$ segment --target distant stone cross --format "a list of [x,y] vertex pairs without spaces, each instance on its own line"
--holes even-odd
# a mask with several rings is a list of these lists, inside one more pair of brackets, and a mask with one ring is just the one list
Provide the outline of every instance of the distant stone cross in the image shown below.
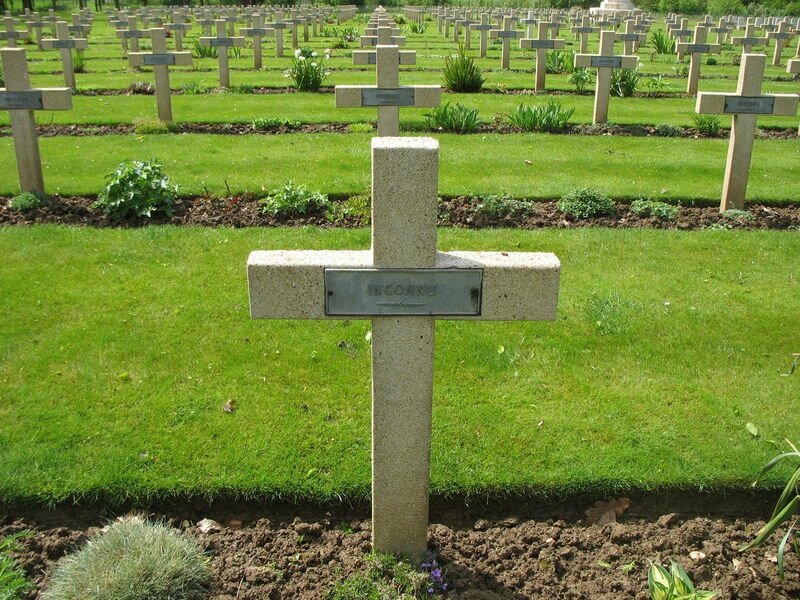
[[646,44],[647,35],[643,33],[637,33],[635,20],[626,20],[625,33],[616,33],[616,41],[621,41],[624,45],[624,49],[623,53],[626,55],[631,55],[635,54],[635,47],[639,44]]
[[42,49],[42,31],[44,24],[38,12],[34,12],[31,16],[26,22],[27,27],[35,32],[35,36],[38,48]]
[[182,15],[173,13],[172,22],[165,25],[165,29],[173,33],[174,35],[176,51],[180,52],[183,51],[183,37],[191,28],[191,24],[186,22],[184,17]]
[[390,138],[372,139],[372,249],[365,251],[255,251],[250,254],[247,264],[251,318],[280,319],[368,319],[372,320],[372,550],[419,556],[426,550],[427,540],[434,359],[434,330],[436,319],[501,320],[553,320],[556,314],[560,264],[555,255],[548,253],[481,252],[437,252],[438,141],[430,138]]
[[281,16],[279,15],[275,22],[269,25],[269,29],[275,32],[276,42],[276,57],[280,58],[284,56],[284,50],[283,31],[289,27],[289,24],[283,21]]
[[695,29],[693,41],[692,43],[681,42],[677,44],[677,51],[680,53],[690,53],[690,62],[687,86],[687,94],[694,96],[697,92],[703,53],[710,53],[719,54],[721,51],[721,44],[706,44],[707,30],[705,26],[697,25]]
[[755,32],[755,25],[751,20],[746,24],[744,37],[733,37],[731,42],[735,45],[739,45],[743,46],[743,53],[749,53],[753,46],[762,46],[768,44],[768,38],[764,37],[756,37]]
[[226,22],[223,18],[215,20],[216,30],[216,37],[200,37],[199,41],[202,46],[209,47],[216,47],[218,50],[217,54],[218,60],[220,87],[225,88],[230,87],[228,55],[227,50],[230,47],[241,47],[245,45],[244,37],[228,37],[226,34]]
[[3,18],[4,27],[5,31],[0,31],[0,39],[5,40],[8,48],[12,48],[17,47],[17,40],[28,38],[29,32],[25,31],[17,31],[15,28],[15,21],[13,17],[8,16]]
[[744,54],[741,64],[736,94],[700,92],[697,97],[696,112],[703,114],[729,114],[733,116],[720,209],[724,211],[732,208],[743,209],[758,115],[795,115],[798,107],[798,96],[794,94],[761,94],[766,57],[762,54]]
[[85,38],[70,38],[67,23],[63,21],[56,22],[57,39],[46,38],[42,40],[42,48],[45,50],[61,49],[62,68],[65,82],[66,85],[73,90],[77,90],[72,54],[72,49],[79,51],[86,49],[89,41]]
[[593,124],[602,123],[607,121],[611,79],[611,72],[613,68],[635,69],[638,63],[638,56],[614,55],[613,50],[616,33],[612,31],[602,31],[600,35],[600,44],[598,54],[575,54],[574,64],[575,68],[596,68],[597,72],[593,116]]
[[[800,58],[796,58],[794,59],[790,59],[787,63],[787,73],[800,74]],[[798,135],[800,138],[800,127],[798,127]]]
[[587,14],[581,17],[581,26],[576,26],[571,28],[571,32],[578,36],[580,41],[579,44],[579,53],[585,54],[587,52],[589,35],[600,31],[600,27],[594,27],[590,25],[590,18]]
[[[679,43],[688,40],[691,35],[693,34],[692,30],[688,28],[688,19],[685,18],[680,20],[680,26],[672,29],[671,34],[678,44]],[[677,58],[679,61],[683,60],[684,54],[679,51],[677,53]]]
[[787,21],[782,21],[779,25],[777,31],[772,31],[767,33],[767,39],[775,39],[775,46],[773,54],[773,66],[779,66],[783,49],[787,43],[791,40],[794,34],[791,29],[791,24]]
[[481,13],[481,20],[479,24],[470,24],[467,28],[467,39],[469,39],[472,30],[479,31],[480,34],[479,39],[479,54],[480,58],[485,58],[487,54],[487,34],[492,28],[488,21],[489,17],[488,13]]
[[240,34],[245,37],[250,37],[253,39],[254,61],[254,69],[259,70],[262,68],[262,38],[267,36],[271,33],[270,29],[264,27],[264,18],[262,14],[258,14],[253,17],[253,26],[246,28],[240,28]]
[[130,48],[132,52],[139,52],[139,39],[147,36],[146,32],[137,28],[136,22],[137,20],[135,16],[128,16],[128,29],[121,29],[116,31],[116,36],[122,40],[123,50],[127,52],[128,41],[130,41]]
[[537,25],[537,38],[522,38],[520,41],[520,48],[525,49],[536,49],[535,75],[535,91],[537,92],[545,90],[546,66],[546,62],[547,50],[560,49],[564,47],[565,43],[563,40],[548,39],[548,32],[551,24],[541,20]]
[[[376,79],[376,86],[341,85],[335,86],[335,101],[338,108],[376,107],[378,111],[377,136],[399,136],[399,107],[432,107],[440,105],[441,87],[437,85],[399,86],[399,66],[403,58],[398,47],[394,45],[378,45],[375,51]],[[378,28],[380,37],[384,28]]]
[[523,32],[514,30],[513,26],[514,20],[509,16],[503,17],[503,24],[501,29],[493,29],[489,31],[491,38],[500,38],[502,42],[501,61],[501,69],[505,70],[509,69],[510,61],[510,43],[512,39],[518,39],[522,37]]
[[0,110],[9,110],[21,192],[44,192],[44,185],[34,110],[67,110],[72,108],[71,93],[70,88],[31,88],[25,50],[20,48],[0,48],[0,58],[3,66],[6,88],[0,88]]
[[733,30],[727,25],[727,21],[724,17],[719,19],[718,26],[710,29],[710,31],[716,33],[717,38],[716,40],[717,44],[721,44],[725,42],[728,33],[729,33]]
[[152,53],[132,53],[128,55],[130,65],[134,67],[152,66],[154,71],[158,114],[160,121],[173,121],[168,67],[176,65],[185,66],[192,66],[192,52],[168,52],[166,42],[166,32],[164,28],[154,28],[150,30]]
[[377,35],[365,35],[360,37],[360,41],[361,47],[375,47],[379,45],[385,45],[404,46],[406,43],[406,38],[403,36],[393,35],[393,28],[390,26],[379,26],[377,29]]

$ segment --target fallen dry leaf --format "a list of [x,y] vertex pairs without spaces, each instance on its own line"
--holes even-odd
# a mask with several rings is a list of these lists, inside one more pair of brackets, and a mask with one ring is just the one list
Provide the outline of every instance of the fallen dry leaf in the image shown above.
[[617,518],[621,516],[630,506],[630,500],[627,498],[620,498],[604,502],[600,501],[595,502],[590,508],[585,511],[586,516],[589,524],[603,524],[616,522]]
[[226,401],[222,408],[223,412],[225,412],[231,414],[235,412],[237,408],[236,404],[236,400],[232,399],[228,399],[230,400]]

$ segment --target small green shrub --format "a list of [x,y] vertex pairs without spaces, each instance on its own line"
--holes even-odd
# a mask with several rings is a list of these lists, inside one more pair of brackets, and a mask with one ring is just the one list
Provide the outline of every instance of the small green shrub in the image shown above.
[[647,95],[650,96],[671,91],[671,85],[668,81],[664,79],[662,75],[659,75],[655,77],[650,77],[645,80],[643,86]]
[[294,58],[291,61],[289,69],[284,72],[285,76],[293,81],[296,91],[307,91],[314,92],[318,91],[327,77],[329,76],[330,72],[326,70],[325,62],[330,56],[329,52],[325,53],[324,58],[319,58],[316,52],[311,49],[308,57],[303,53],[303,49],[296,49]]
[[443,71],[443,83],[448,90],[458,93],[476,93],[480,92],[485,81],[473,58],[467,55],[463,45],[460,44],[456,56],[445,56],[445,63]]
[[636,214],[643,217],[650,216],[663,220],[673,220],[679,215],[679,207],[667,203],[646,198],[637,198],[631,204],[631,210]]
[[475,205],[473,210],[475,215],[489,220],[496,221],[521,217],[527,215],[530,210],[530,205],[526,202],[512,198],[508,195],[488,195],[480,198],[479,202]]
[[677,77],[682,78],[688,77],[689,69],[688,65],[682,65],[677,67],[673,67],[674,72]]
[[10,554],[18,550],[18,539],[31,535],[29,532],[25,531],[0,539],[0,599],[5,600],[15,600],[23,598],[26,592],[33,589],[33,585],[27,580],[23,571]]
[[661,54],[675,54],[676,43],[674,38],[669,37],[664,30],[658,29],[652,32],[649,39],[656,53]]
[[695,114],[692,118],[696,129],[701,133],[710,137],[716,137],[719,133],[721,126],[721,120],[719,116],[707,114]]
[[308,190],[307,186],[300,184],[296,184],[290,179],[282,187],[271,191],[267,197],[259,201],[260,208],[263,213],[278,217],[290,217],[303,216],[316,211],[327,210],[330,204],[326,195]]
[[568,78],[568,82],[575,86],[576,92],[580,94],[584,92],[588,85],[593,81],[594,77],[592,73],[586,68],[575,68]]
[[255,86],[251,84],[235,84],[229,86],[226,91],[227,93],[244,94],[255,94]]
[[297,120],[291,120],[286,118],[274,117],[258,117],[252,120],[252,127],[254,131],[268,131],[285,128],[286,129],[296,129],[301,126],[301,122]]
[[351,133],[371,133],[375,130],[371,123],[353,123],[349,125],[349,129]]
[[574,53],[572,50],[560,51],[557,50],[546,53],[546,73],[551,74],[567,74],[571,73],[575,70],[574,65]]
[[719,594],[713,591],[695,590],[693,583],[681,565],[671,560],[670,570],[668,571],[660,565],[651,562],[648,574],[648,584],[651,600],[711,600]]
[[166,525],[151,523],[139,518],[129,518],[112,524],[105,533],[98,535],[79,551],[60,560],[53,572],[50,586],[41,597],[45,600],[151,600],[157,598],[176,600],[200,600],[208,596],[211,579],[209,560],[197,543]]
[[206,58],[211,58],[215,59],[219,57],[218,56],[217,47],[211,46],[204,46],[200,44],[199,40],[195,40],[193,46],[194,57],[199,59]]
[[563,109],[559,101],[550,99],[546,104],[532,107],[520,104],[513,113],[507,115],[508,121],[514,126],[526,131],[558,132],[566,129],[575,109],[571,108],[567,110]]
[[342,220],[352,220],[361,225],[368,225],[371,220],[371,199],[369,195],[356,195],[348,197],[345,201],[338,203],[329,203],[328,211],[326,215],[329,221],[334,222]]
[[363,574],[354,574],[336,585],[329,595],[327,600],[426,600],[435,598],[440,593],[440,588],[434,587],[430,573],[417,571],[410,563],[400,560],[389,554],[374,554],[367,555],[367,572]]
[[615,213],[615,206],[613,200],[598,190],[591,188],[578,188],[566,194],[558,201],[557,206],[559,210],[577,219],[581,219],[612,215]]
[[123,161],[112,174],[107,177],[108,182],[92,208],[102,209],[105,217],[116,220],[132,217],[150,217],[159,211],[168,215],[172,214],[177,186],[171,184],[168,177],[163,173],[161,164],[155,158],[148,161]]
[[164,134],[177,131],[177,126],[174,122],[162,121],[160,119],[148,117],[138,117],[133,119],[134,132],[138,135],[159,134]]
[[43,206],[47,204],[47,199],[45,195],[37,192],[23,192],[13,197],[9,205],[10,209],[17,212],[27,212]]
[[735,209],[728,209],[720,213],[720,216],[724,219],[731,222],[744,223],[755,221],[755,216],[751,213],[745,210]]
[[465,107],[459,103],[451,106],[449,102],[441,106],[433,108],[431,112],[425,114],[426,126],[430,129],[438,131],[461,134],[471,133],[477,130],[483,123],[478,116],[478,109]]
[[424,23],[410,22],[409,29],[410,33],[419,34],[424,34],[427,29],[427,24],[423,22]]
[[664,137],[684,137],[684,132],[681,127],[669,124],[660,124],[656,126],[655,134],[659,136]]
[[713,66],[713,65],[717,65],[718,63],[717,59],[713,57],[708,57],[706,60],[706,65]]
[[635,69],[612,69],[611,80],[611,93],[616,96],[621,97],[629,97],[633,96],[637,89],[641,76]]
[[182,85],[181,89],[184,94],[189,95],[199,95],[204,94],[208,92],[208,88],[202,85],[195,81],[191,81]]

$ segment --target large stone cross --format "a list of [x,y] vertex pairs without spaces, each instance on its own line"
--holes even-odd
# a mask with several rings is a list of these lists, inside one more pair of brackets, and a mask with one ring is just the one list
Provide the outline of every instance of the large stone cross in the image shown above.
[[721,51],[721,44],[710,44],[706,43],[707,37],[707,28],[698,24],[695,29],[694,36],[692,43],[680,42],[676,45],[678,53],[690,53],[690,62],[687,86],[687,95],[696,95],[698,87],[703,53],[712,53],[719,54]]
[[[350,108],[373,107],[378,109],[377,136],[399,136],[399,107],[434,107],[439,105],[441,96],[441,86],[435,85],[399,86],[399,67],[402,60],[407,60],[396,45],[378,45],[375,51],[376,79],[376,86],[348,85],[336,85],[335,90],[336,108]],[[390,28],[379,28],[379,36],[389,37],[384,31],[388,32]]]
[[71,38],[69,34],[67,23],[63,21],[56,22],[56,29],[57,35],[56,39],[46,38],[41,41],[42,49],[47,50],[60,49],[61,53],[62,67],[65,83],[69,87],[73,90],[77,90],[72,54],[72,50],[81,51],[88,47],[88,40],[85,38]]
[[762,54],[744,54],[741,64],[736,94],[701,92],[697,95],[696,112],[703,114],[729,114],[733,117],[721,199],[720,210],[724,211],[732,208],[743,209],[758,115],[795,115],[798,107],[798,96],[794,94],[761,94],[766,56]]
[[534,91],[539,92],[545,89],[547,50],[559,49],[564,48],[565,42],[562,40],[548,39],[548,34],[550,27],[550,23],[543,21],[539,21],[537,25],[537,38],[524,38],[520,39],[520,48],[525,49],[536,49],[535,70],[536,74]]
[[152,53],[132,53],[128,55],[130,65],[134,67],[152,66],[154,71],[158,116],[161,121],[172,121],[171,97],[168,66],[192,66],[192,52],[167,52],[166,30],[162,28],[151,28],[150,32],[152,48]]
[[21,192],[45,193],[34,110],[67,110],[72,108],[71,92],[70,88],[31,88],[25,50],[20,48],[2,48],[0,52],[6,87],[0,89],[0,110],[9,110]]
[[514,19],[509,16],[504,16],[502,28],[498,29],[492,29],[489,31],[491,38],[500,38],[502,43],[501,58],[501,69],[505,70],[509,69],[510,61],[510,43],[512,39],[518,39],[523,36],[523,32],[514,30]]
[[375,551],[419,556],[427,547],[428,510],[434,356],[434,328],[436,319],[503,320],[553,320],[556,314],[560,265],[555,255],[547,253],[480,252],[437,252],[438,141],[430,138],[390,138],[372,138],[372,249],[365,251],[257,251],[250,254],[247,265],[251,318],[306,319],[372,319],[372,543]]
[[611,72],[613,68],[636,69],[638,62],[638,56],[618,55],[613,54],[614,43],[617,33],[603,30],[600,35],[600,43],[597,55],[587,54],[575,54],[574,64],[575,68],[597,68],[597,74],[595,88],[595,99],[593,113],[593,124],[607,122],[611,79]]
[[218,51],[217,53],[220,85],[223,89],[230,86],[229,72],[228,51],[228,47],[242,47],[246,44],[244,37],[230,37],[226,35],[226,22],[223,18],[215,20],[216,30],[216,37],[200,37],[199,41],[202,46],[211,47],[216,47]]

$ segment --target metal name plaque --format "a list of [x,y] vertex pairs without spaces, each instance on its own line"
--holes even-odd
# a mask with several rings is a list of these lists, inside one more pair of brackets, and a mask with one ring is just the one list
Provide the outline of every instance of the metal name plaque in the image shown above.
[[171,54],[143,54],[143,65],[148,66],[158,66],[175,65],[175,56]]
[[393,106],[414,106],[415,102],[415,94],[413,88],[370,88],[362,89],[361,94],[361,106],[366,107]]
[[253,28],[244,30],[246,32],[245,35],[251,37],[264,37],[269,35],[269,30],[262,28]]
[[215,47],[233,47],[233,38],[210,38],[210,46]]
[[283,22],[278,22],[271,25],[269,26],[273,29],[278,30],[282,30],[287,28],[287,24]]
[[707,44],[688,44],[686,47],[686,53],[709,53],[711,50],[711,46]]
[[555,40],[549,40],[531,39],[529,43],[531,49],[555,49]]
[[518,34],[518,32],[509,30],[500,30],[497,35],[500,38],[516,38]]
[[598,68],[622,68],[622,57],[614,57],[592,56],[591,61],[591,67]]
[[774,110],[774,98],[770,97],[725,96],[724,113],[729,114],[773,114]]
[[481,314],[481,301],[483,269],[325,269],[325,315],[360,316],[395,315],[458,316],[477,316]]
[[[377,64],[377,53],[375,52],[371,52],[367,54],[367,64]],[[362,95],[362,102],[363,100],[363,93]]]
[[635,33],[623,33],[617,35],[617,39],[620,41],[635,42],[639,40],[639,34]]
[[39,91],[4,91],[0,93],[0,110],[10,110],[43,109],[43,104],[42,93]]
[[74,40],[54,40],[50,43],[53,49],[69,49],[73,48],[77,45]]
[[123,37],[128,38],[140,38],[145,36],[145,32],[137,30],[129,30],[123,32]]

